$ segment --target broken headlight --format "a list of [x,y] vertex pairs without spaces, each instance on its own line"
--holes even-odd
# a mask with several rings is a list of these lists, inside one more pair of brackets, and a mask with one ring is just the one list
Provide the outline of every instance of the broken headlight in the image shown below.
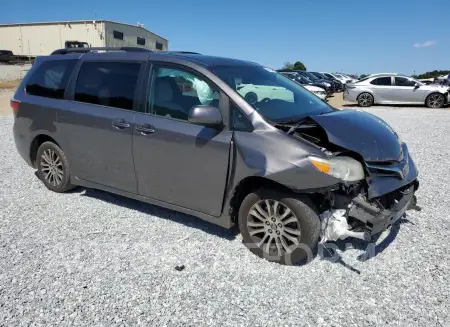
[[327,174],[340,179],[344,181],[358,181],[364,179],[365,175],[364,170],[362,164],[358,161],[350,157],[340,156],[342,157],[335,157],[328,159],[312,156],[310,156],[309,159],[314,166],[320,171]]

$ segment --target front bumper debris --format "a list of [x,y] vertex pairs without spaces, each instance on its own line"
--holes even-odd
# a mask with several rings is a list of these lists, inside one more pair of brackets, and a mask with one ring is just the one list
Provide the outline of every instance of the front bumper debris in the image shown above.
[[348,201],[340,199],[341,207],[324,212],[321,216],[322,220],[322,242],[341,240],[348,237],[352,237],[368,241],[375,235],[387,229],[402,217],[408,209],[417,208],[416,203],[416,199],[414,194],[418,187],[418,182],[417,180],[381,198],[368,202],[361,194]]

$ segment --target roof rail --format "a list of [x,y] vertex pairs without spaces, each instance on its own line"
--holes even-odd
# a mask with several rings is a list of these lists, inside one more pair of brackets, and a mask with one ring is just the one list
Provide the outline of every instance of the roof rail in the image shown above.
[[201,54],[197,52],[185,51],[166,51],[163,53],[173,53],[186,54],[190,54],[201,55]]
[[84,53],[96,51],[114,51],[135,52],[152,52],[151,50],[143,48],[135,47],[90,47],[88,48],[71,48],[59,49],[52,52],[51,55],[63,54],[74,53]]

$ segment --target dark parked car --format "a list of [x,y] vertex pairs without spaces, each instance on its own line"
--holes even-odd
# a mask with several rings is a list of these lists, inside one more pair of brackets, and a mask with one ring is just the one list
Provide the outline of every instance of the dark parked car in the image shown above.
[[343,84],[339,81],[335,79],[332,79],[328,77],[321,73],[317,72],[308,72],[320,79],[325,80],[333,84],[334,89],[336,92],[341,91],[344,89],[343,86]]
[[[226,228],[238,225],[245,245],[254,253],[271,261],[287,264],[311,259],[320,237],[332,241],[350,236],[366,240],[393,224],[415,201],[414,194],[418,187],[417,170],[406,146],[390,126],[379,118],[368,113],[351,110],[335,110],[299,85],[270,69],[251,62],[192,54],[163,52],[157,53],[134,48],[108,49],[91,48],[87,49],[63,49],[38,59],[24,79],[11,101],[14,114],[13,132],[17,150],[25,161],[34,168],[47,188],[56,192],[65,192],[78,185],[103,190],[196,216]],[[250,105],[239,91],[243,89],[263,89],[268,95]]]
[[[318,83],[314,82],[306,76],[303,75],[298,73],[299,72],[289,71],[280,70],[277,72],[279,72],[285,76],[294,74],[295,76],[295,81],[303,85],[309,85],[319,87],[326,91],[328,95],[330,92],[330,88],[326,88],[328,87],[322,83]],[[289,77],[289,78],[293,79],[290,77]]]
[[316,76],[309,72],[303,71],[295,71],[299,74],[311,80],[313,83],[318,84],[325,88],[326,88],[328,94],[332,94],[336,91],[333,83],[328,80],[321,78],[316,77]]
[[344,84],[341,81],[337,79],[332,75],[329,73],[320,73],[328,79],[334,81],[336,83],[337,83],[338,88],[337,91],[343,91],[345,87],[344,88]]

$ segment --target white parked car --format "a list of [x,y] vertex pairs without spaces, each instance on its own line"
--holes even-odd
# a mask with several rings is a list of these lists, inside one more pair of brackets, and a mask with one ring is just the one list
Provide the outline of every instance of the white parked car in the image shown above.
[[352,84],[347,84],[344,93],[344,101],[358,102],[358,105],[362,107],[368,107],[374,104],[416,104],[425,105],[431,108],[439,108],[449,103],[449,87],[435,84],[426,85],[410,77],[396,74],[376,74]]
[[311,85],[302,85],[302,86],[315,95],[321,99],[324,100],[327,98],[327,94],[325,90],[323,88]]
[[[290,102],[294,102],[293,92],[285,88],[267,85],[240,84],[237,88],[237,92],[247,100],[252,105],[265,99],[278,99]],[[326,98],[326,91],[322,88],[310,85],[301,85],[306,89],[323,100],[327,99]]]

